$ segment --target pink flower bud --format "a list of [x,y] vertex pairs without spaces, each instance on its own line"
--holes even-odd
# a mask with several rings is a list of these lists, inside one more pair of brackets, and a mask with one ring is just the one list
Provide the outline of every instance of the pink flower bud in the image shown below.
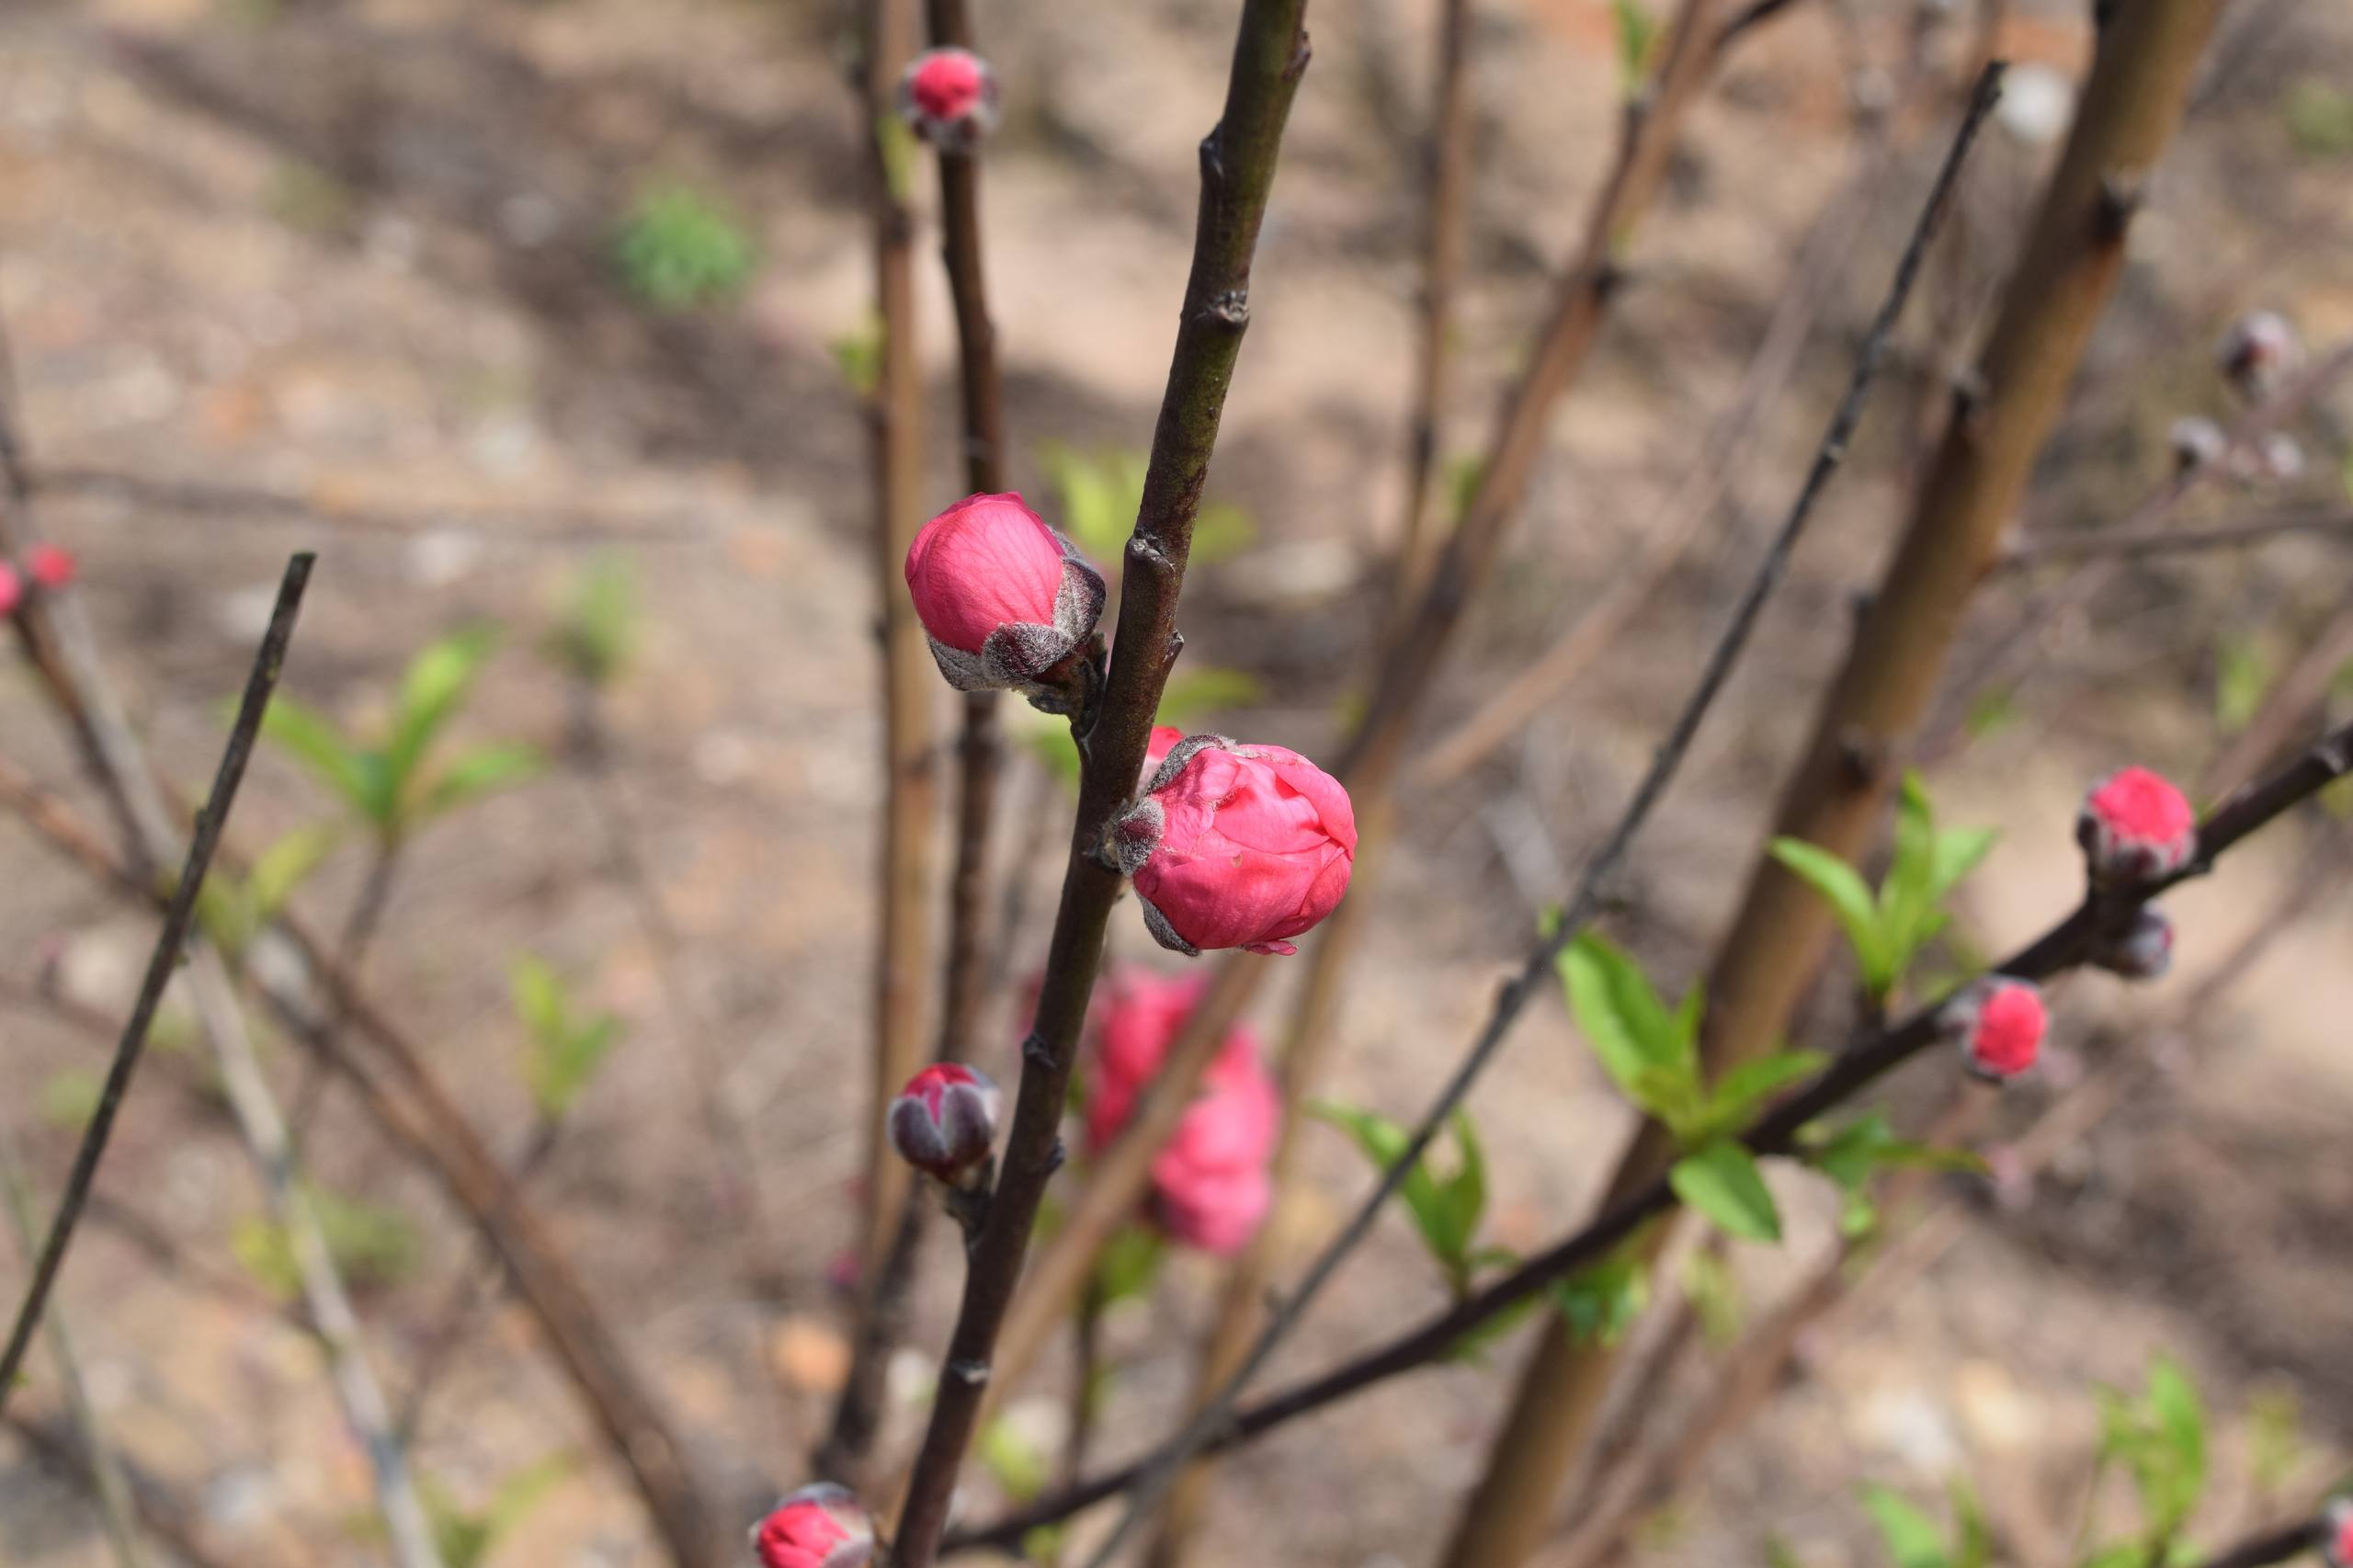
[[925,1067],[908,1081],[890,1108],[886,1128],[892,1146],[908,1164],[950,1184],[989,1157],[1001,1108],[1001,1092],[988,1077],[961,1063],[946,1062]]
[[942,675],[959,690],[1029,689],[1079,649],[1094,629],[1106,597],[1103,578],[1014,493],[971,495],[932,518],[911,542],[904,574],[917,612]]
[[1216,1255],[1231,1256],[1247,1244],[1267,1214],[1273,1195],[1269,1166],[1280,1124],[1280,1095],[1254,1049],[1222,1053],[1206,1076],[1204,1093],[1188,1108],[1174,1135],[1154,1160],[1152,1169],[1154,1215],[1164,1231],[1177,1243]]
[[951,151],[969,152],[996,123],[999,94],[994,74],[983,60],[965,49],[947,48],[929,50],[915,58],[902,75],[897,92],[900,114],[923,140]]
[[2353,1497],[2340,1497],[2329,1503],[2324,1511],[2321,1552],[2327,1568],[2353,1568]]
[[76,559],[65,549],[45,542],[32,546],[26,553],[26,566],[28,576],[44,590],[56,591],[66,587],[75,580],[78,571]]
[[2085,852],[2090,874],[2095,883],[2131,885],[2167,876],[2190,863],[2197,849],[2196,814],[2179,789],[2154,771],[2134,765],[2109,774],[2087,793],[2078,816],[2076,836]]
[[2036,1062],[2047,1026],[2047,1012],[2038,989],[2031,983],[1996,975],[1971,983],[1946,1003],[1938,1018],[1939,1027],[1961,1046],[1970,1072],[1991,1081],[2002,1082],[2029,1070]]
[[[1124,965],[1109,976],[1096,1012],[1085,1109],[1086,1147],[1090,1154],[1099,1153],[1123,1131],[1144,1087],[1157,1075],[1176,1036],[1207,988],[1207,976],[1165,977],[1140,966]],[[1256,1036],[1246,1026],[1236,1024],[1221,1045],[1220,1064],[1256,1062],[1259,1053]]]
[[1149,930],[1161,944],[1193,956],[1205,949],[1237,948],[1267,954],[1293,954],[1289,938],[1311,928],[1331,913],[1347,891],[1357,839],[1351,804],[1342,785],[1299,755],[1279,746],[1241,745],[1218,735],[1194,735],[1173,746],[1136,802],[1113,824],[1113,847],[1122,869],[1131,876]]
[[2163,976],[2169,968],[2175,939],[2172,923],[2162,912],[2145,905],[2135,912],[2131,926],[2120,935],[2105,939],[2095,950],[2090,960],[2093,964],[2129,980],[2152,980]]
[[2228,450],[2228,437],[2219,425],[2205,416],[2192,415],[2177,419],[2168,429],[2167,440],[2177,475],[2221,461]]
[[0,561],[0,616],[13,615],[23,599],[23,583],[15,568],[4,561]]
[[2303,362],[2302,344],[2292,327],[2277,312],[2260,309],[2243,315],[2226,331],[2217,348],[2217,365],[2234,388],[2249,401],[2262,401]]
[[847,1488],[829,1483],[806,1486],[782,1499],[753,1533],[752,1540],[763,1568],[866,1568],[876,1561],[872,1520]]

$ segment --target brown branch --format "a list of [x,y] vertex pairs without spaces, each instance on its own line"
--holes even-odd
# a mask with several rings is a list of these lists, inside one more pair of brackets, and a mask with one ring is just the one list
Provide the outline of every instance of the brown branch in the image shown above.
[[[2015,268],[1978,370],[1960,391],[1942,442],[1920,486],[1912,517],[1781,797],[1771,835],[1800,838],[1851,863],[1863,852],[1894,777],[1893,759],[1925,714],[1969,598],[2007,526],[2123,263],[2125,237],[2143,185],[2174,131],[2220,0],[2148,0],[2127,8],[2107,30],[2070,136]],[[1577,1344],[1564,1321],[1550,1314],[1480,1483],[1465,1504],[1445,1568],[1508,1568],[1523,1561],[1544,1534],[1553,1494],[1587,1437],[1617,1364],[1610,1347]],[[1769,855],[1761,855],[1703,988],[1710,1003],[1699,1042],[1703,1070],[1712,1075],[1770,1049],[1825,956],[1834,924],[1826,902]],[[1606,1205],[1646,1188],[1673,1163],[1672,1141],[1654,1122],[1643,1127],[1607,1187]],[[1654,1232],[1639,1245],[1647,1263],[1664,1238]]]
[[268,627],[256,653],[210,794],[171,896],[141,987],[79,1149],[5,1348],[0,1348],[0,1410],[4,1410],[33,1334],[40,1324],[139,1062],[164,993],[178,966],[196,911],[197,901],[249,761],[268,701],[278,683],[315,557],[308,552],[294,555],[287,566]]
[[[189,1509],[170,1494],[160,1483],[133,1470],[128,1472],[131,1505],[141,1527],[188,1568],[230,1568],[230,1559],[206,1549],[195,1533],[199,1527]],[[55,1468],[86,1489],[94,1489],[97,1483],[85,1455],[73,1439],[49,1423],[20,1414],[9,1414],[4,1420],[40,1461]],[[241,1551],[234,1568],[256,1568],[252,1558]]]
[[2011,571],[2052,561],[2110,558],[2133,561],[2167,555],[2253,546],[2284,536],[2308,534],[2335,536],[2353,534],[2353,507],[2313,507],[2269,514],[2230,524],[2176,529],[2131,529],[2032,534],[2007,546],[1992,563],[1995,571]]
[[2318,1551],[2326,1539],[2330,1520],[2325,1515],[2263,1530],[2202,1562],[2199,1568],[2265,1568],[2291,1560],[2305,1553]]
[[1045,1185],[1063,1159],[1058,1130],[1120,876],[1097,856],[1104,831],[1134,788],[1165,678],[1181,643],[1175,619],[1199,502],[1248,316],[1250,269],[1291,100],[1308,61],[1303,0],[1247,0],[1241,15],[1224,113],[1200,147],[1201,193],[1196,240],[1167,387],[1157,423],[1136,528],[1126,548],[1115,655],[1093,716],[1075,726],[1084,763],[1074,839],[1013,1118],[987,1216],[971,1248],[966,1284],[928,1427],[915,1468],[893,1554],[896,1568],[928,1568],[938,1550],[959,1470],[976,1425],[999,1329],[1017,1285]]
[[910,138],[893,113],[898,72],[914,51],[913,0],[865,0],[860,110],[866,120],[876,319],[881,336],[874,382],[865,406],[871,443],[872,529],[881,656],[884,768],[871,1067],[865,1141],[864,1278],[878,1278],[913,1183],[910,1169],[891,1152],[884,1132],[885,1108],[923,1062],[921,1034],[932,870],[932,824],[938,790],[934,712],[937,673],[902,580],[903,562],[922,520],[919,429],[922,388],[916,357]]
[[[1396,1376],[1445,1360],[1463,1337],[1561,1280],[1602,1259],[1652,1221],[1680,1205],[1664,1175],[1609,1204],[1592,1222],[1428,1321],[1324,1374],[1238,1409],[1219,1423],[1204,1451],[1225,1451]],[[2195,862],[2166,877],[2137,887],[2089,891],[2075,910],[1991,971],[2026,981],[2041,981],[2083,963],[2098,946],[2130,926],[2141,907],[2179,882],[2207,874],[2228,851],[2353,770],[2353,723],[2326,734],[2286,767],[2234,796],[2200,823]],[[1756,1158],[1789,1154],[1802,1131],[1908,1061],[1944,1043],[1939,1008],[1930,1006],[1859,1041],[1808,1083],[1778,1103],[1740,1139]],[[950,1549],[1010,1549],[1028,1532],[1128,1491],[1186,1450],[1181,1435],[1141,1460],[951,1538]]]

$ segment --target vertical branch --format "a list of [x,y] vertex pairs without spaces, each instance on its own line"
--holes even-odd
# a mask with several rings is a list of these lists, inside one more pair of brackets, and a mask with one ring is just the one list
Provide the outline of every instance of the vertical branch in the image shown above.
[[1072,848],[998,1182],[971,1251],[966,1283],[934,1408],[910,1484],[894,1555],[895,1568],[928,1568],[938,1550],[958,1471],[975,1429],[999,1328],[1017,1285],[1045,1185],[1063,1158],[1057,1131],[1120,876],[1097,854],[1107,826],[1135,787],[1165,678],[1180,646],[1176,616],[1199,503],[1248,317],[1251,267],[1291,101],[1308,60],[1303,0],[1247,0],[1242,13],[1223,114],[1200,148],[1201,190],[1194,253],[1136,527],[1125,551],[1116,653],[1096,712],[1074,726],[1084,759]]
[[[44,1325],[67,1409],[82,1450],[79,1458],[118,1568],[147,1568],[150,1558],[141,1540],[127,1476],[90,1400],[76,1347],[64,1313],[51,1305],[44,1313]],[[0,1119],[0,1206],[6,1209],[11,1229],[29,1263],[39,1244],[33,1199],[10,1128]]]
[[[1970,595],[1995,553],[2124,259],[2124,239],[2142,189],[2177,122],[2220,0],[2148,0],[2122,10],[2108,28],[2073,131],[2017,266],[1976,375],[1957,392],[1949,422],[1900,544],[1816,720],[1813,736],[1785,790],[1771,834],[1802,838],[1851,862],[1863,851],[1888,789],[1895,751],[1923,717]],[[1510,1568],[1540,1540],[1552,1496],[1597,1415],[1617,1358],[1605,1347],[1577,1346],[1560,1319],[1550,1318],[1446,1560],[1449,1568]],[[1704,988],[1711,1002],[1700,1041],[1704,1068],[1714,1074],[1768,1048],[1801,998],[1826,949],[1832,921],[1824,903],[1769,857],[1761,856]],[[1643,1187],[1671,1163],[1672,1145],[1660,1128],[1646,1124],[1617,1168],[1605,1205]]]
[[892,109],[897,74],[913,51],[912,0],[865,0],[861,107],[868,127],[876,318],[881,339],[866,410],[870,432],[879,624],[882,655],[884,772],[871,1092],[866,1130],[864,1278],[879,1277],[912,1184],[910,1170],[892,1154],[882,1131],[886,1107],[922,1062],[920,1035],[931,864],[930,833],[937,790],[933,726],[934,666],[901,578],[903,562],[920,522],[920,378],[915,359],[911,138]]
[[1455,291],[1465,252],[1471,183],[1472,102],[1467,62],[1472,22],[1469,0],[1442,0],[1438,22],[1438,65],[1427,156],[1427,205],[1425,256],[1416,333],[1412,411],[1409,416],[1404,506],[1388,619],[1394,624],[1414,603],[1427,574],[1431,492],[1437,472],[1440,426],[1449,392]]

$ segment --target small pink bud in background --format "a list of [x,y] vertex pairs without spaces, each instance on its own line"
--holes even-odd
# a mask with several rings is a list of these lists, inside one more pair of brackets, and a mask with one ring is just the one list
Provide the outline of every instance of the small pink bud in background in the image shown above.
[[2175,937],[2172,923],[2161,911],[2144,906],[2135,912],[2132,925],[2121,935],[2107,939],[2092,953],[2091,963],[2126,979],[2153,980],[2162,976],[2169,970]]
[[1204,1092],[1188,1109],[1152,1167],[1154,1216],[1172,1240],[1213,1255],[1231,1256],[1248,1244],[1266,1217],[1272,1201],[1270,1164],[1281,1120],[1279,1093],[1254,1049],[1222,1053],[1206,1076]]
[[2130,885],[2166,876],[2189,864],[2197,849],[2196,814],[2180,789],[2154,771],[2136,766],[2119,769],[2097,783],[2086,797],[2076,824],[2076,836],[2085,852],[2090,875],[2095,883]]
[[2327,1568],[2353,1568],[2353,1497],[2340,1497],[2331,1502],[2324,1511],[2321,1552]]
[[2276,311],[2257,310],[2241,316],[2227,330],[2217,347],[2217,366],[2234,389],[2251,402],[2260,402],[2273,393],[2282,381],[2302,364],[2302,344],[2293,328]]
[[1103,578],[1014,493],[972,495],[938,514],[919,531],[905,557],[905,578],[938,665],[958,690],[1029,689],[1078,650],[1094,629],[1106,597]]
[[1938,1026],[1960,1044],[1969,1069],[1978,1076],[1999,1083],[2029,1070],[2037,1060],[2047,1027],[2047,1013],[2040,993],[2032,983],[1994,975],[1967,985],[1943,1006]]
[[2167,441],[2177,475],[2220,462],[2227,453],[2229,442],[2225,433],[2216,422],[2204,416],[2189,415],[2176,420],[2168,429]]
[[892,1148],[909,1164],[949,1184],[985,1161],[991,1152],[1001,1107],[1001,1092],[988,1077],[961,1063],[947,1062],[929,1065],[914,1075],[894,1099],[888,1113],[887,1131]]
[[999,93],[993,71],[984,61],[966,49],[941,48],[920,53],[901,76],[897,97],[902,116],[921,139],[949,151],[968,152],[996,124]]
[[28,576],[45,591],[58,591],[75,581],[78,572],[76,559],[65,549],[45,542],[32,546],[26,553],[26,568]]
[[753,1533],[752,1541],[763,1568],[866,1568],[876,1561],[872,1520],[847,1488],[829,1483],[806,1486],[782,1499]]
[[1272,955],[1297,951],[1287,938],[1305,932],[1328,915],[1346,892],[1357,842],[1352,808],[1345,788],[1305,758],[1280,746],[1244,745],[1215,735],[1195,735],[1174,746],[1145,787],[1147,792],[1113,824],[1113,849],[1134,884],[1149,930],[1162,945],[1188,954],[1233,947]]
[[0,616],[13,615],[23,600],[23,583],[15,568],[5,561],[0,561]]

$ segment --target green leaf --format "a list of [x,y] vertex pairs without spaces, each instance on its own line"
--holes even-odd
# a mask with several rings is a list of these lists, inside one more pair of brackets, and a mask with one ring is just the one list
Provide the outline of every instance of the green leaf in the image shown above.
[[[614,257],[625,286],[640,301],[662,312],[681,312],[728,301],[742,291],[757,264],[757,251],[750,235],[728,209],[711,197],[679,184],[666,183],[650,187],[636,200],[614,244]],[[886,171],[897,176],[905,158],[891,163],[892,152],[905,145],[908,133],[893,116],[881,120]]]
[[1450,459],[1443,465],[1442,481],[1451,520],[1457,527],[1468,514],[1484,483],[1486,469],[1483,458],[1475,454],[1465,454]]
[[1637,1105],[1672,1125],[1705,1101],[1699,1086],[1695,1048],[1696,1015],[1688,997],[1684,1013],[1671,1016],[1632,958],[1604,938],[1586,932],[1563,950],[1557,961],[1574,1020],[1607,1073]]
[[1862,1503],[1877,1525],[1893,1568],[1950,1568],[1938,1528],[1921,1511],[1884,1486],[1871,1485],[1864,1489]]
[[1128,1225],[1118,1231],[1105,1246],[1096,1267],[1095,1288],[1101,1304],[1107,1305],[1148,1295],[1165,1249],[1160,1232],[1142,1225]]
[[1722,1257],[1714,1249],[1695,1248],[1687,1258],[1682,1279],[1683,1289],[1699,1324],[1702,1335],[1710,1346],[1720,1349],[1731,1346],[1740,1336],[1745,1313],[1738,1281]]
[[1948,1483],[1956,1526],[1956,1540],[1953,1553],[1953,1568],[1989,1568],[1993,1553],[1993,1540],[1984,1512],[1975,1492],[1965,1478],[1956,1476]]
[[617,554],[604,553],[574,576],[563,590],[554,628],[547,638],[547,652],[569,675],[593,687],[603,689],[616,678],[631,655],[636,641],[636,591],[629,563]]
[[1090,457],[1057,443],[1047,443],[1040,449],[1040,459],[1059,498],[1063,530],[1085,555],[1100,563],[1119,560],[1141,507],[1145,464],[1138,454],[1113,449]]
[[1467,1265],[1483,1220],[1487,1195],[1484,1155],[1468,1111],[1458,1109],[1449,1122],[1460,1159],[1454,1175],[1438,1183],[1436,1222],[1444,1254]]
[[430,642],[409,662],[396,703],[391,733],[383,755],[397,793],[405,798],[408,785],[436,738],[467,696],[496,642],[497,630],[486,624],[472,627]]
[[2160,1355],[2151,1369],[2148,1393],[2149,1408],[2159,1434],[2169,1444],[2174,1460],[2187,1481],[2192,1499],[2202,1487],[2207,1467],[2206,1415],[2196,1390],[2176,1361]]
[[1210,712],[1237,710],[1256,705],[1264,699],[1264,682],[1247,672],[1213,666],[1180,667],[1166,683],[1155,722],[1192,731],[1194,721]]
[[578,1014],[560,976],[543,960],[526,953],[510,965],[510,991],[516,1013],[530,1038],[522,1074],[540,1115],[550,1123],[560,1121],[588,1088],[624,1031],[620,1018],[609,1013]]
[[2273,661],[2264,647],[2252,637],[2239,637],[2225,643],[2218,652],[2215,702],[2215,719],[2222,729],[2234,733],[2250,722],[2270,687],[2275,675]]
[[1824,1053],[1804,1049],[1781,1051],[1738,1064],[1724,1074],[1712,1090],[1707,1116],[1717,1131],[1729,1132],[1743,1130],[1757,1108],[1783,1087],[1813,1075],[1829,1061]]
[[1458,1363],[1476,1365],[1483,1363],[1486,1351],[1523,1323],[1529,1314],[1543,1303],[1545,1298],[1540,1294],[1526,1298],[1494,1314],[1467,1331],[1445,1350],[1446,1358]]
[[2353,156],[2353,93],[2332,85],[2321,77],[2308,76],[2297,81],[2287,94],[2282,110],[2290,139],[2299,153],[2315,160],[2339,159]]
[[1931,895],[1940,900],[1984,860],[1999,837],[1998,828],[1963,828],[1942,831],[1936,835],[1930,883]]
[[1017,1426],[1002,1416],[984,1425],[976,1446],[978,1456],[1006,1496],[1017,1505],[1029,1502],[1041,1494],[1053,1476],[1052,1460]]
[[1734,1238],[1778,1243],[1782,1233],[1777,1207],[1753,1156],[1738,1143],[1722,1140],[1707,1144],[1677,1163],[1670,1173],[1671,1186],[1683,1201]]
[[1848,1192],[1859,1192],[1874,1171],[1888,1166],[1983,1173],[1984,1162],[1971,1151],[1940,1149],[1898,1137],[1883,1112],[1876,1109],[1859,1115],[1832,1131],[1817,1124],[1806,1130],[1802,1145],[1805,1161]]
[[256,923],[266,922],[278,915],[300,886],[316,870],[336,846],[341,834],[335,824],[322,822],[291,830],[273,842],[255,861],[245,883],[245,894]]
[[[1404,1178],[1398,1196],[1404,1201],[1426,1245],[1451,1281],[1461,1281],[1467,1260],[1467,1239],[1454,1233],[1445,1198],[1425,1158]],[[1370,1162],[1384,1174],[1404,1153],[1411,1141],[1411,1131],[1377,1114],[1333,1102],[1313,1102],[1308,1113],[1347,1132]]]
[[1568,1327],[1573,1342],[1582,1345],[1613,1346],[1639,1319],[1649,1300],[1649,1275],[1643,1259],[1631,1248],[1622,1247],[1612,1256],[1553,1285],[1551,1298]]
[[1775,859],[1821,894],[1832,908],[1856,954],[1866,988],[1877,994],[1885,992],[1892,967],[1881,936],[1879,908],[1868,886],[1853,869],[1824,849],[1794,838],[1784,836],[1774,838],[1768,849]]
[[858,327],[833,339],[828,346],[839,374],[852,393],[862,400],[872,396],[879,383],[884,333],[879,317],[870,314]]
[[307,768],[364,817],[376,818],[380,804],[378,782],[358,749],[349,744],[334,723],[320,712],[281,692],[273,696],[264,714],[261,733]]
[[1638,94],[1647,77],[1649,62],[1657,33],[1657,25],[1635,0],[1610,0],[1617,46],[1617,57],[1621,92],[1630,99]]
[[544,759],[535,748],[519,743],[490,743],[462,752],[437,775],[420,802],[419,821],[438,817],[494,791],[529,779],[544,769]]
[[[312,1187],[306,1191],[332,1261],[350,1287],[363,1289],[397,1285],[413,1274],[422,1251],[415,1225],[398,1209]],[[266,1216],[247,1216],[233,1227],[231,1238],[232,1254],[255,1279],[276,1296],[291,1301],[301,1295],[301,1274],[283,1230]]]

